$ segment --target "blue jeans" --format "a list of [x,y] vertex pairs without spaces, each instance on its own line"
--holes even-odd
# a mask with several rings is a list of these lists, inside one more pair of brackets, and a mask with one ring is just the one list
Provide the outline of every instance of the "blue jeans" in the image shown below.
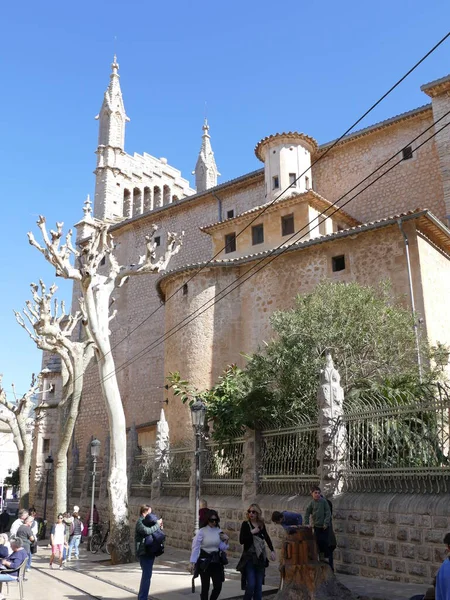
[[17,577],[12,576],[8,574],[0,574],[0,582],[4,582],[17,581]]
[[78,560],[79,556],[79,546],[81,539],[81,535],[72,535],[69,543],[68,556],[69,561],[72,557],[72,551],[74,548],[75,552],[75,556]]
[[30,570],[32,562],[32,555],[30,550],[28,553],[28,560],[26,569],[27,571]]
[[154,561],[154,557],[152,557],[145,555],[139,557],[140,564],[142,571],[140,586],[138,596],[138,600],[148,600],[148,596],[150,587],[151,580]]
[[243,600],[262,600],[262,587],[264,578],[264,574],[265,570],[262,568],[258,568],[253,565],[251,561],[248,561],[245,568],[246,582],[246,587],[244,596]]

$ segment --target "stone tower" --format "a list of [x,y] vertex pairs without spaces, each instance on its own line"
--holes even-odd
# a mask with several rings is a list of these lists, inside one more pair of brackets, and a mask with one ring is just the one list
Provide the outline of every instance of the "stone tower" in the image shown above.
[[99,132],[97,153],[97,167],[95,171],[96,179],[94,209],[94,216],[99,219],[114,220],[123,216],[123,208],[121,182],[123,175],[123,167],[125,132],[125,123],[129,120],[125,111],[120,85],[118,72],[119,68],[116,57],[114,55],[109,85],[104,95],[104,99],[99,113],[96,118],[99,122]]
[[209,126],[205,117],[203,128],[202,143],[194,172],[195,176],[197,193],[203,192],[217,185],[217,177],[221,175],[218,171],[211,145],[209,132]]

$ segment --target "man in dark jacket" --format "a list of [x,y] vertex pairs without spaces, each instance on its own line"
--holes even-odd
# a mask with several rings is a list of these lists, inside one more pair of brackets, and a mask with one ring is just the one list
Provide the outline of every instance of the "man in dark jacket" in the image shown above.
[[27,572],[31,568],[32,558],[31,548],[31,544],[35,542],[35,538],[33,532],[31,528],[33,521],[33,517],[28,516],[24,523],[17,529],[16,537],[22,539],[22,546],[28,556]]
[[155,557],[146,553],[145,538],[162,528],[162,519],[160,519],[151,527],[146,527],[143,523],[143,521],[147,515],[151,513],[151,507],[148,505],[142,505],[140,508],[140,515],[136,523],[135,534],[136,556],[138,557],[142,571],[142,575],[140,585],[138,596],[138,600],[148,600],[148,597],[150,586],[154,561]]

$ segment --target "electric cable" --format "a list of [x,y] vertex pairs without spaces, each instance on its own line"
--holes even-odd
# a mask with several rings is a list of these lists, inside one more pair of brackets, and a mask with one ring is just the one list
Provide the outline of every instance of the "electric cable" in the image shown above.
[[[318,158],[313,161],[309,167],[300,174],[296,178],[288,187],[283,190],[271,201],[265,205],[262,211],[257,214],[245,227],[236,234],[236,239],[245,231],[263,214],[285,194],[289,189],[294,188],[299,180],[321,160],[355,127],[367,116],[390,94],[443,43],[450,37],[450,31],[444,36],[424,55],[395,83],[373,104],[338,138],[334,140]],[[107,354],[109,354],[151,318],[178,293],[180,292],[185,284],[189,284],[195,277],[217,258],[226,247],[226,245],[214,255],[185,281],[183,285],[176,289],[164,302],[160,304],[122,338],[113,345]],[[95,359],[95,363],[92,367],[97,363],[98,359]]]
[[[281,244],[267,252],[251,268],[252,272],[247,271],[223,289],[213,298],[207,301],[158,338],[104,377],[100,383],[106,380],[132,364],[137,360],[163,343],[231,293],[286,252],[293,249],[293,244],[287,245],[289,241],[297,237],[303,230],[311,225],[313,220],[311,220]],[[313,219],[317,222],[307,233],[319,226],[319,218],[324,216],[324,221],[340,211],[344,207],[404,161],[403,157],[341,205],[336,204],[394,159],[402,150],[401,148],[382,164],[354,186],[342,196]],[[409,142],[403,148],[413,143],[436,125],[440,121],[450,114],[449,110],[432,124]],[[414,153],[443,130],[450,125],[450,121],[436,131],[414,149]],[[294,243],[298,242],[307,235],[305,233]],[[326,214],[331,208],[336,208],[331,214]],[[266,263],[255,271],[253,270],[262,263]],[[238,283],[244,276],[248,276],[242,281]],[[85,391],[92,391],[92,388]],[[226,292],[231,287],[233,288]]]

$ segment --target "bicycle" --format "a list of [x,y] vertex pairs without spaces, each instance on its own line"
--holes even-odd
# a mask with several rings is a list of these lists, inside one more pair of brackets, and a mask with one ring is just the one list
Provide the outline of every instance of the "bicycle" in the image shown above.
[[96,554],[100,549],[109,555],[111,554],[111,550],[109,540],[110,526],[108,522],[108,526],[104,535],[103,534],[103,526],[100,524],[94,524],[94,532],[90,540],[89,547],[90,553]]

